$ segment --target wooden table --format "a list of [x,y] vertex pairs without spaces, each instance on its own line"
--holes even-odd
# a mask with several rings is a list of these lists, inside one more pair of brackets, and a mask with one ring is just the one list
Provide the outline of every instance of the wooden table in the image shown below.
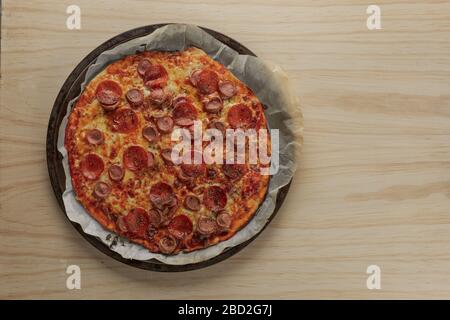
[[[218,4],[213,1],[109,1],[69,0],[16,1],[3,1],[1,41],[0,181],[0,271],[1,277],[0,298],[340,298],[450,298],[450,1],[377,0],[382,12],[382,29],[370,31],[366,26],[368,1],[341,0],[234,1]],[[279,64],[289,74],[302,101],[305,127],[302,159],[285,204],[269,228],[247,248],[230,259],[208,268],[187,273],[164,274],[139,270],[119,263],[102,254],[81,238],[60,211],[50,185],[45,160],[45,141],[48,118],[55,98],[66,77],[84,56],[106,39],[131,28],[161,22],[178,22],[198,24],[224,33],[240,41],[261,57]],[[74,2],[81,7],[82,30],[67,30],[66,25],[66,7]],[[82,273],[81,290],[67,290],[66,285],[66,267],[73,264],[79,265]],[[381,267],[381,290],[368,290],[366,268],[373,264]]]

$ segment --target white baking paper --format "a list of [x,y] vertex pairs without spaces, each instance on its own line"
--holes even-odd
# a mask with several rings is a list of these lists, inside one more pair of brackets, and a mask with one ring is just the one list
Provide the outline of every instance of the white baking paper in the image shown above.
[[63,197],[66,212],[70,220],[80,224],[85,233],[96,236],[113,250],[128,259],[143,260],[156,259],[164,263],[174,265],[181,265],[201,262],[217,256],[226,249],[241,244],[260,232],[274,211],[278,190],[289,183],[295,172],[298,155],[302,142],[302,115],[297,97],[292,93],[286,74],[278,67],[253,56],[241,55],[196,26],[180,24],[171,24],[160,28],[146,36],[131,40],[101,54],[93,65],[89,67],[81,88],[83,90],[86,84],[109,64],[126,56],[146,50],[175,51],[182,50],[191,46],[197,47],[203,50],[214,59],[226,66],[233,74],[253,90],[262,103],[267,106],[266,115],[270,129],[279,129],[279,160],[280,166],[278,172],[271,177],[267,196],[254,217],[248,224],[230,239],[207,248],[189,253],[181,253],[173,256],[151,253],[145,248],[121,238],[117,241],[118,237],[102,227],[96,220],[91,217],[77,200],[72,187],[69,170],[67,152],[64,146],[64,137],[68,116],[77,97],[70,102],[66,114],[61,123],[58,138],[58,149],[63,157],[63,165],[66,177],[66,187]]

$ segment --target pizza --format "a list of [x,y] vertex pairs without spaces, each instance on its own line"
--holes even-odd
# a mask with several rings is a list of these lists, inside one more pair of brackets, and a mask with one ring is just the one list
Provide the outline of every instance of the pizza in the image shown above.
[[[177,52],[149,51],[127,56],[110,64],[86,85],[71,111],[65,133],[65,147],[67,151],[72,185],[77,198],[89,214],[105,228],[146,248],[151,252],[169,255],[202,249],[228,239],[234,235],[250,221],[265,197],[269,181],[269,175],[262,172],[271,165],[259,160],[251,163],[246,156],[242,163],[212,163],[206,160],[206,154],[200,154],[200,161],[192,161],[199,154],[198,148],[179,157],[183,160],[187,155],[191,160],[176,162],[173,157],[173,151],[178,141],[173,139],[173,133],[177,130],[193,134],[196,125],[202,133],[211,129],[224,135],[233,130],[253,130],[257,132],[268,129],[263,106],[251,89],[239,80],[225,67],[198,48],[191,47]],[[188,136],[190,144],[206,148],[213,140],[199,139],[194,135]],[[236,142],[228,143],[222,152],[224,157],[232,150],[236,151]],[[263,144],[270,156],[270,138],[268,134]],[[246,139],[243,150],[248,154],[250,143]]]

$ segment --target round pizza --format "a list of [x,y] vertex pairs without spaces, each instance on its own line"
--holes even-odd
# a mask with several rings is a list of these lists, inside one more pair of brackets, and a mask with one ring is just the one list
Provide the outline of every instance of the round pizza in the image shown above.
[[[251,139],[246,139],[241,149],[234,139],[228,140],[229,132],[260,132],[268,129],[263,106],[252,91],[221,64],[211,58],[201,50],[193,47],[178,52],[148,51],[128,56],[109,65],[87,84],[70,113],[65,134],[65,145],[68,155],[72,185],[77,198],[89,214],[107,229],[154,252],[169,255],[201,249],[230,238],[250,221],[265,197],[269,181],[268,169],[271,162],[249,159]],[[203,151],[222,135],[224,149],[214,152],[228,159],[231,153],[232,161],[212,162]],[[181,139],[188,139],[188,145],[200,147],[185,153],[175,162],[174,149]],[[257,152],[264,148],[270,156],[270,135],[256,145]],[[244,152],[244,161],[237,161],[239,150]],[[202,135],[207,132],[219,133],[214,136]],[[176,130],[183,133],[174,139]]]

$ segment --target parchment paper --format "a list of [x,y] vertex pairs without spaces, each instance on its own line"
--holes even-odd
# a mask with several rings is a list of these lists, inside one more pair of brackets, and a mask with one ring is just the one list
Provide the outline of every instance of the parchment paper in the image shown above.
[[224,65],[238,78],[253,90],[262,103],[267,106],[266,116],[271,129],[279,129],[279,171],[271,177],[267,196],[254,217],[245,227],[228,240],[207,248],[189,253],[182,253],[171,256],[151,253],[145,248],[121,238],[117,241],[118,237],[105,229],[88,214],[84,208],[77,200],[72,187],[68,163],[67,151],[64,146],[64,138],[68,115],[78,97],[69,102],[67,114],[63,119],[59,130],[58,141],[58,150],[64,156],[62,160],[66,178],[66,188],[63,194],[63,200],[67,214],[70,220],[80,224],[84,232],[97,237],[126,259],[147,260],[154,258],[167,264],[178,265],[201,262],[217,256],[227,248],[241,244],[255,235],[262,229],[274,211],[277,194],[280,188],[288,184],[293,176],[296,169],[296,162],[302,141],[302,116],[297,97],[293,95],[286,74],[277,66],[248,55],[240,55],[235,51],[196,26],[180,24],[171,24],[155,30],[152,34],[126,42],[110,50],[103,52],[89,68],[81,87],[82,92],[87,83],[92,79],[109,64],[126,56],[147,50],[178,51],[193,46],[200,48],[210,56]]

